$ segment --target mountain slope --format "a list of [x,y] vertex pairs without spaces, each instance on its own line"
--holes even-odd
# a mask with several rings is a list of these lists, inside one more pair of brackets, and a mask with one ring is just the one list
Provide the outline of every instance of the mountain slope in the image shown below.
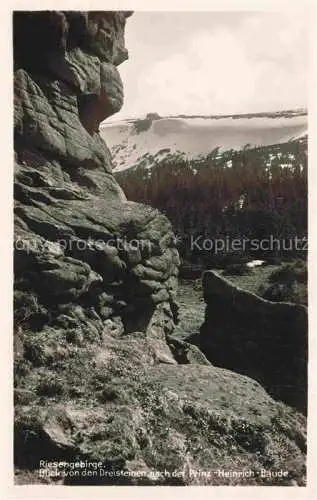
[[100,129],[101,136],[106,140],[112,152],[116,171],[121,171],[141,163],[147,157],[157,161],[167,156],[175,153],[188,158],[195,158],[206,155],[217,148],[221,152],[233,149],[238,150],[247,145],[252,146],[264,146],[284,143],[304,136],[307,132],[307,112],[301,109],[292,111],[225,116],[180,116],[160,117],[156,113],[148,114],[145,118],[136,120],[131,119],[103,124]]

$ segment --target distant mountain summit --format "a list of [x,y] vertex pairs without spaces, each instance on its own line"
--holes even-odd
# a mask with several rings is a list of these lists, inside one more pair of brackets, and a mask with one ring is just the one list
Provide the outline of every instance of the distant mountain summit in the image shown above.
[[157,112],[149,113],[145,116],[137,119],[127,119],[115,122],[101,124],[100,135],[105,139],[111,150],[116,171],[121,171],[133,167],[146,164],[149,168],[165,159],[178,157],[192,159],[203,158],[216,149],[221,153],[230,150],[240,150],[247,146],[252,147],[267,146],[284,143],[304,137],[307,133],[307,109],[301,109],[249,114],[225,115],[174,115],[161,117]]

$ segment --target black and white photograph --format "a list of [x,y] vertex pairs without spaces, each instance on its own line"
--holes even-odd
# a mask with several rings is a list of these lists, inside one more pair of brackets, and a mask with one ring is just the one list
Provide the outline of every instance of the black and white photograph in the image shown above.
[[91,10],[87,1],[87,10],[12,10],[12,42],[14,105],[14,253],[13,318],[14,478],[15,486],[165,486],[288,487],[300,493],[307,487],[308,326],[308,144],[309,10],[303,5],[293,9],[253,10],[163,10]]

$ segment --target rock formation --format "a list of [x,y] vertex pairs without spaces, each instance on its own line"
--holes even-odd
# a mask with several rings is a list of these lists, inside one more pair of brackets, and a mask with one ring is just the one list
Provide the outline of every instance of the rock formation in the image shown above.
[[[175,293],[178,259],[169,222],[166,218],[151,208],[127,201],[111,173],[111,158],[106,145],[97,132],[101,121],[121,108],[123,99],[122,84],[115,65],[127,57],[123,42],[125,14],[92,12],[86,13],[42,13],[15,14],[15,152],[16,246],[19,250],[16,259],[17,280],[28,281],[27,293],[56,308],[50,321],[57,321],[65,304],[75,299],[83,309],[85,300],[96,313],[92,320],[100,337],[103,329],[102,322],[120,317],[123,331],[156,329],[157,336],[170,331],[176,311]],[[68,312],[71,317],[78,315]]]
[[[289,408],[272,400],[258,383],[246,377],[213,367],[199,350],[171,337],[177,317],[176,290],[179,261],[170,224],[167,218],[152,208],[128,201],[112,175],[111,155],[98,130],[100,122],[121,108],[123,97],[122,84],[116,67],[128,56],[123,42],[127,12],[19,12],[14,15],[15,258],[15,337],[15,458],[17,483],[122,484],[305,484],[305,418]],[[88,474],[86,468],[74,471],[69,464],[102,461],[102,473]],[[249,477],[223,475],[221,469],[232,471],[251,468],[255,473]],[[287,470],[283,478],[261,475],[261,468]],[[50,461],[63,461],[58,470],[49,466]]]
[[239,288],[213,270],[204,273],[204,294],[207,305],[205,319],[201,329],[199,344],[208,359],[217,366],[223,367],[249,376],[258,381],[274,398],[294,407],[303,412],[307,410],[307,358],[308,338],[307,331],[308,323],[307,308],[301,305],[279,302],[271,302],[252,293]]

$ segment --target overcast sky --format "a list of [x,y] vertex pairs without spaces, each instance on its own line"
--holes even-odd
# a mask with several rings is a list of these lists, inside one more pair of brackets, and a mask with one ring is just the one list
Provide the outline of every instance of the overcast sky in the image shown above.
[[192,114],[235,113],[265,111],[307,106],[306,86],[308,59],[308,18],[304,10],[281,12],[136,12],[126,22],[126,45],[129,51],[129,60],[123,63],[119,68],[124,83],[125,95],[124,108],[111,119],[142,116],[149,112],[157,112],[162,115],[186,113]]

